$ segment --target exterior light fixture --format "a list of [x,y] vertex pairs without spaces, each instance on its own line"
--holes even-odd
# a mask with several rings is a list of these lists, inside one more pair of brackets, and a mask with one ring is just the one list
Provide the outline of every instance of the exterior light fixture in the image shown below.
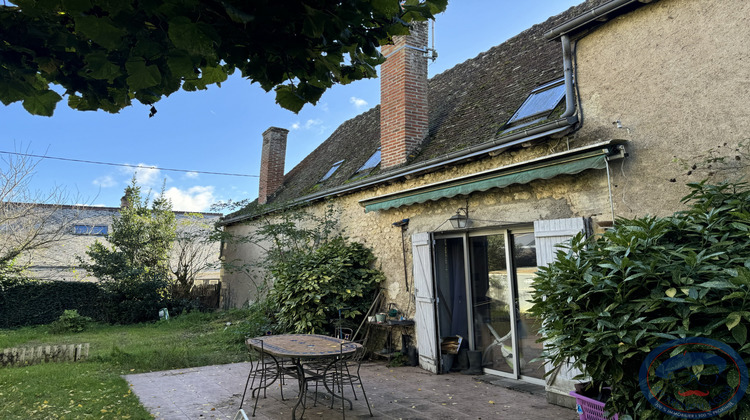
[[463,229],[467,228],[471,226],[471,220],[468,214],[468,206],[465,208],[461,208],[457,209],[456,214],[448,219],[454,229]]

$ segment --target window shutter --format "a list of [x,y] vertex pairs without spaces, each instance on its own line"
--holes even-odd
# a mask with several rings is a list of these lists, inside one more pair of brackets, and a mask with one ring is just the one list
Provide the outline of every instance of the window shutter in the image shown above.
[[[534,232],[537,250],[537,267],[544,267],[554,262],[560,245],[568,241],[579,232],[586,232],[586,218],[576,218],[534,221]],[[574,384],[578,382],[572,378],[582,373],[567,364],[561,366],[557,374],[547,378],[546,391],[568,397],[570,391],[574,391]],[[549,372],[555,367],[545,363],[545,371]]]
[[584,218],[577,218],[546,220],[539,220],[534,222],[534,234],[536,239],[537,255],[537,266],[542,267],[547,266],[555,260],[559,245],[569,240],[578,233],[586,230],[586,222]]
[[430,233],[417,233],[412,236],[412,245],[415,305],[415,327],[420,367],[434,373],[438,373],[438,363],[437,340],[434,284],[432,276],[431,243]]

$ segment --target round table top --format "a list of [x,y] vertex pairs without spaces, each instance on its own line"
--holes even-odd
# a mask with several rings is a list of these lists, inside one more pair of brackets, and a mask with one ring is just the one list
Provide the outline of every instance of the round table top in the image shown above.
[[329,356],[352,353],[362,346],[360,344],[341,339],[322,335],[308,334],[281,334],[279,335],[270,335],[247,339],[246,344],[260,350],[277,356],[297,358]]

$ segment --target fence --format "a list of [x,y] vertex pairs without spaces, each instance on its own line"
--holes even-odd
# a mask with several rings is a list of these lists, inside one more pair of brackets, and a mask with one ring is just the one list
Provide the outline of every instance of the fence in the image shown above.
[[0,366],[23,365],[29,365],[50,362],[76,361],[88,358],[90,344],[85,342],[84,344],[54,345],[45,345],[33,347],[25,347],[4,349],[0,355]]

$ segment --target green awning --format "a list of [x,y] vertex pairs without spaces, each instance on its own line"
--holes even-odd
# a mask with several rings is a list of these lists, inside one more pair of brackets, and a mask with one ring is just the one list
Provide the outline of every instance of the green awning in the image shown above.
[[454,180],[447,181],[389,195],[363,200],[359,203],[365,206],[365,212],[383,210],[463,195],[467,195],[474,192],[488,190],[492,188],[501,188],[514,184],[526,184],[537,179],[548,179],[561,175],[576,174],[589,169],[604,169],[606,165],[606,155],[601,150],[593,153],[572,156],[504,170],[500,169]]

